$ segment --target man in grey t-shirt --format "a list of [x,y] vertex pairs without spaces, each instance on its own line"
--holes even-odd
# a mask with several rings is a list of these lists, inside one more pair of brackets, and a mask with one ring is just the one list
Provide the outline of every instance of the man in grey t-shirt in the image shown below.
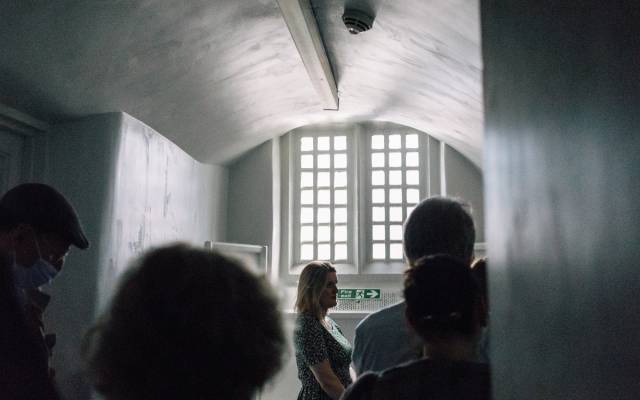
[[[356,328],[352,361],[358,375],[366,371],[381,371],[387,368],[411,360],[421,357],[422,346],[418,337],[411,332],[405,321],[405,302],[400,302],[371,314],[358,324]],[[385,341],[381,346],[380,341]]]
[[[433,197],[424,200],[415,208],[405,223],[403,240],[404,252],[410,266],[421,257],[443,253],[457,257],[470,265],[473,258],[473,248],[475,240],[475,230],[473,220],[468,210],[469,206],[459,200],[440,197]],[[372,313],[356,326],[352,361],[357,375],[367,371],[374,371],[378,372],[398,364],[421,357],[422,346],[416,336],[409,330],[405,321],[404,310],[405,306],[403,302]]]

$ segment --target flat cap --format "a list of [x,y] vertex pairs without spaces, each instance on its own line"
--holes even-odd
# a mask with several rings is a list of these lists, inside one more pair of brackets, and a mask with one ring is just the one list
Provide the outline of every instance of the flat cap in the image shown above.
[[63,195],[51,186],[39,183],[28,183],[18,185],[5,193],[0,200],[0,226],[11,226],[22,223],[28,224],[41,231],[58,233],[67,239],[78,248],[85,249],[89,247],[89,242],[86,237],[75,209]]

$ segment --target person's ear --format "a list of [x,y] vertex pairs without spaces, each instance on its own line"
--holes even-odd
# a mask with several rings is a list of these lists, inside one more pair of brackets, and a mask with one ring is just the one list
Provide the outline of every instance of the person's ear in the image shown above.
[[412,317],[410,313],[409,314],[408,309],[405,305],[404,313],[405,317],[405,321],[408,329],[413,332],[416,332],[415,326],[415,322]]

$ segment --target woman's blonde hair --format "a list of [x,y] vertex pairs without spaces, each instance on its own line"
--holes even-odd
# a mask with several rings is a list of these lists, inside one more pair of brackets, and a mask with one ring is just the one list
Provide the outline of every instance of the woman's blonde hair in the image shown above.
[[295,310],[299,313],[306,313],[314,316],[319,319],[322,317],[322,311],[320,303],[320,297],[325,285],[327,275],[331,272],[337,272],[330,262],[322,261],[312,261],[305,266],[300,276],[299,280],[295,305]]

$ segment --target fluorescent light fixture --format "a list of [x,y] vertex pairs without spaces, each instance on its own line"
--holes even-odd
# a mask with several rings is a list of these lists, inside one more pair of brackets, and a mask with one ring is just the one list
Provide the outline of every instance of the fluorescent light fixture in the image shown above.
[[321,99],[324,110],[338,110],[338,100],[337,89],[330,65],[309,0],[278,0],[279,7],[314,87]]

